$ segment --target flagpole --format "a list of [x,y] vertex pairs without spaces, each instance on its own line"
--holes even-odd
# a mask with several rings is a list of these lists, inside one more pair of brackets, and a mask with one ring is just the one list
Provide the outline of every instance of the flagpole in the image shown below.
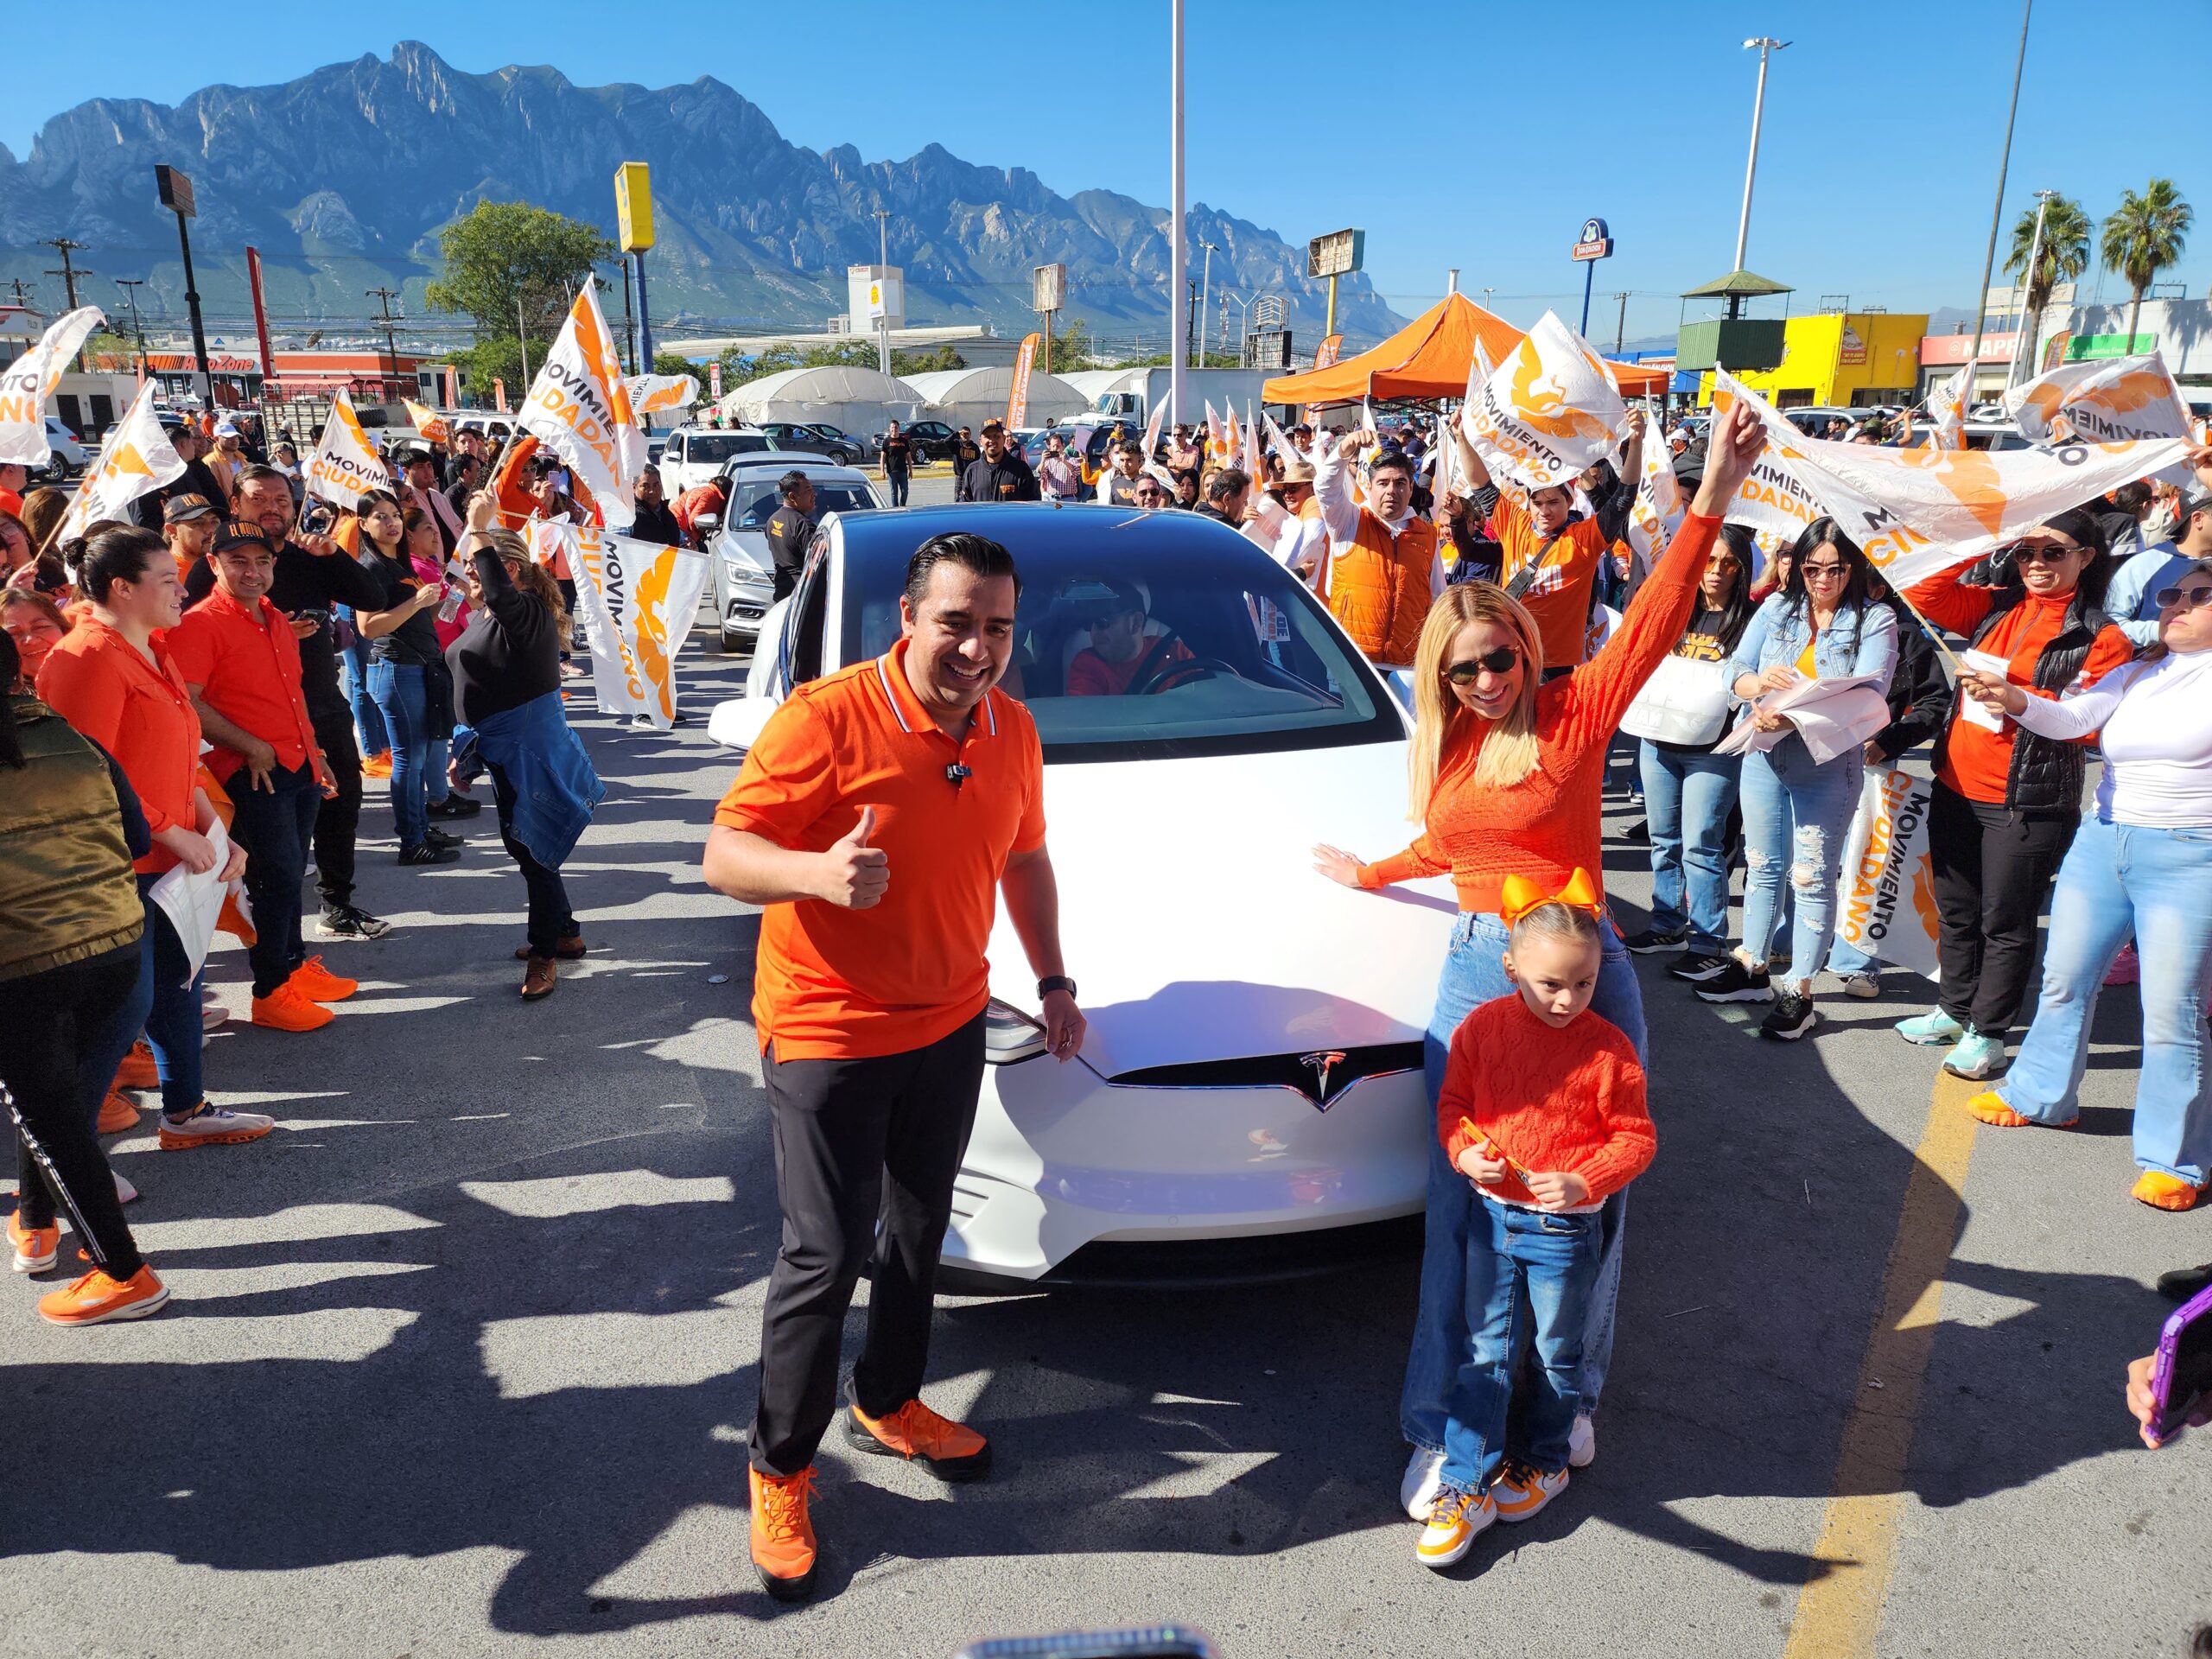
[[1979,373],[1980,353],[1986,320],[1988,289],[2003,212],[2005,189],[2033,0],[2024,0],[2023,20],[1998,182],[1976,309],[1976,323],[1969,358],[1967,405],[1970,411]]
[[1179,426],[1185,393],[1185,365],[1189,340],[1185,295],[1187,280],[1187,255],[1185,238],[1185,0],[1171,0],[1171,197],[1169,302],[1171,316],[1170,421]]

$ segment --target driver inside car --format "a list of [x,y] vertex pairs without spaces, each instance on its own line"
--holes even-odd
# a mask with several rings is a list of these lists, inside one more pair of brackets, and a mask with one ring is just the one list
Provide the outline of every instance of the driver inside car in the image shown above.
[[1099,584],[1111,592],[1101,601],[1090,623],[1090,643],[1075,655],[1068,668],[1065,693],[1071,696],[1131,695],[1133,689],[1146,692],[1166,689],[1173,677],[1166,671],[1174,664],[1193,660],[1192,654],[1172,632],[1150,632],[1147,602],[1141,588],[1128,581],[1108,579]]

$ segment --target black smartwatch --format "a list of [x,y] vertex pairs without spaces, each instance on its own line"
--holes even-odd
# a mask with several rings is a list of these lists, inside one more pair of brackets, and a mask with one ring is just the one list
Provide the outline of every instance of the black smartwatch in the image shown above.
[[1077,995],[1077,982],[1065,975],[1048,976],[1039,979],[1037,985],[1037,992],[1040,1000],[1052,991],[1065,991],[1072,998]]

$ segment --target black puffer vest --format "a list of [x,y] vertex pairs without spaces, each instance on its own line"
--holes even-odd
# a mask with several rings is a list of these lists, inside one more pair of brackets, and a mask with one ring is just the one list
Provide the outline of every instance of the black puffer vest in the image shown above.
[[[2044,738],[2015,725],[2005,804],[2009,810],[2045,816],[2078,817],[2086,775],[2086,751],[2082,744]],[[2101,609],[2088,604],[2078,590],[2069,603],[2059,632],[2044,647],[2031,680],[2036,689],[2060,696],[2081,671],[2094,639],[2110,621]],[[2024,595],[2018,588],[1999,591],[1992,610],[1975,630],[1969,645],[1976,649]],[[1952,725],[1947,728],[1935,760],[1938,769],[1945,763]]]

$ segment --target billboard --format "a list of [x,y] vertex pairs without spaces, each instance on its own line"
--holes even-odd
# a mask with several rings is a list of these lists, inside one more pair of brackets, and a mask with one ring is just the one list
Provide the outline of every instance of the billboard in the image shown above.
[[632,162],[620,164],[616,170],[614,181],[618,225],[618,245],[625,251],[641,251],[651,249],[655,240],[648,166],[645,162]]
[[870,332],[880,321],[895,329],[905,327],[903,268],[869,264],[848,266],[849,317],[854,332]]
[[1364,230],[1346,229],[1313,238],[1309,243],[1307,276],[1314,279],[1338,276],[1358,271],[1363,265]]
[[1056,312],[1063,308],[1066,285],[1066,268],[1065,263],[1053,263],[1033,268],[1033,309],[1040,312]]

